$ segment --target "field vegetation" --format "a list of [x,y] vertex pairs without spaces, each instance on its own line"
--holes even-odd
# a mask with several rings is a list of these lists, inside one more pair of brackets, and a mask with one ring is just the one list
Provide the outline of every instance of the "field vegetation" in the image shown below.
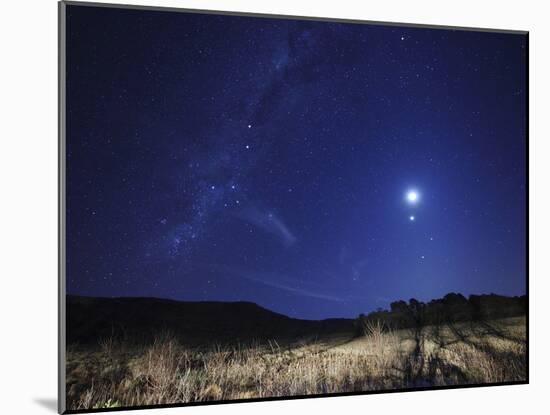
[[420,315],[413,315],[417,323],[403,328],[393,328],[386,318],[359,317],[352,331],[282,340],[274,338],[231,344],[199,345],[167,330],[146,342],[133,342],[113,334],[99,338],[95,344],[70,344],[67,353],[67,397],[69,409],[105,408],[218,400],[228,400],[365,391],[518,381],[526,380],[526,346],[525,317],[521,316],[486,320],[452,322],[448,321],[421,321]]

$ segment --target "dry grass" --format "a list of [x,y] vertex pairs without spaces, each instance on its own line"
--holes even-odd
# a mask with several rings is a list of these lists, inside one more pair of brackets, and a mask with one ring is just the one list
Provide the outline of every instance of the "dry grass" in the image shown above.
[[195,349],[187,348],[170,335],[162,335],[152,344],[126,350],[122,344],[106,339],[94,350],[81,350],[70,348],[67,370],[68,380],[68,407],[73,409],[194,402],[200,401],[317,394],[456,384],[486,383],[524,380],[526,375],[525,320],[520,318],[492,323],[488,326],[464,324],[460,326],[430,327],[423,329],[420,334],[406,330],[392,331],[378,322],[365,327],[365,336],[339,344],[334,342],[309,342],[281,347],[276,341],[246,347]]

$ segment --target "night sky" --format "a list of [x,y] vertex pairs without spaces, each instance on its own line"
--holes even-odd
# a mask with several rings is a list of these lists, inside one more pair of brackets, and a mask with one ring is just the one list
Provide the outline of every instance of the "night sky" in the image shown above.
[[513,34],[165,12],[77,6],[67,6],[67,293],[94,296],[147,296],[185,300],[252,301],[277,312],[300,318],[352,317],[412,296],[424,302],[451,292],[520,295],[526,291],[526,36]]

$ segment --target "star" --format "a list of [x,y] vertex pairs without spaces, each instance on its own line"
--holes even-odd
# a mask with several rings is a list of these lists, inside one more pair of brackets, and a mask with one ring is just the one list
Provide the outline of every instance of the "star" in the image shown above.
[[245,146],[246,149],[250,149],[250,147],[248,144],[246,145]]
[[414,221],[415,220],[415,216],[411,215],[409,218],[410,221]]
[[419,194],[416,190],[410,189],[412,190],[408,190],[406,194],[406,199],[409,204],[415,204],[418,202],[419,198]]

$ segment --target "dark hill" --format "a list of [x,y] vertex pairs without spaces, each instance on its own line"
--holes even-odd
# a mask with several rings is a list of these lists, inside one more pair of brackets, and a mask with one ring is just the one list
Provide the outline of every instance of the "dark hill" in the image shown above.
[[251,302],[188,302],[151,298],[102,298],[67,296],[67,343],[97,343],[100,339],[111,336],[121,337],[127,340],[149,341],[163,331],[168,331],[176,335],[188,344],[239,342],[248,342],[252,340],[279,339],[294,339],[302,337],[353,331],[353,319],[332,319],[321,321],[315,321],[294,319],[271,311]]

